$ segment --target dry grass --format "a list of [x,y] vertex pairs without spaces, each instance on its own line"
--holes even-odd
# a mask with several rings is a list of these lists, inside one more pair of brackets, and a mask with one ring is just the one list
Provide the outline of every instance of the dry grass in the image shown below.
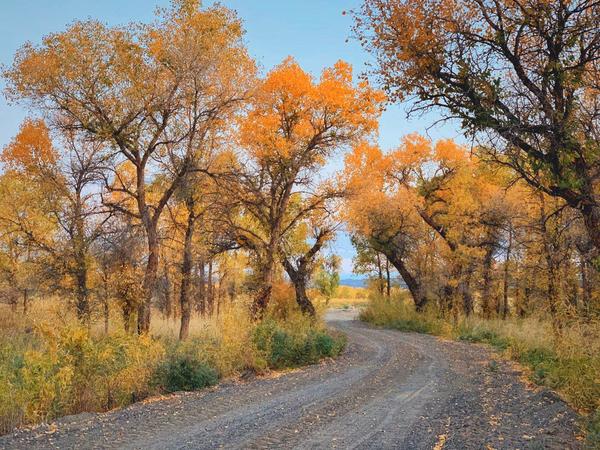
[[319,296],[317,292],[311,292],[311,297],[315,298],[316,305],[322,309],[333,308],[339,308],[346,309],[356,307],[364,307],[368,304],[369,298],[369,292],[366,288],[347,286],[339,286],[336,292],[336,295],[327,302],[325,298]]
[[258,323],[251,320],[246,303],[242,300],[222,306],[218,316],[204,317],[194,314],[190,326],[190,338],[184,343],[177,342],[180,321],[167,318],[154,310],[149,337],[124,333],[122,320],[116,310],[111,311],[109,333],[105,335],[103,321],[98,317],[88,330],[78,324],[73,312],[56,298],[33,302],[27,315],[0,304],[0,433],[9,431],[16,426],[47,421],[60,416],[85,411],[101,411],[124,405],[152,395],[179,390],[197,389],[215,383],[219,378],[235,376],[248,370],[263,372],[271,368],[293,367],[318,361],[321,357],[334,356],[343,348],[343,339],[329,335],[320,320],[314,321],[300,314],[287,287],[282,287],[276,294],[266,319]]

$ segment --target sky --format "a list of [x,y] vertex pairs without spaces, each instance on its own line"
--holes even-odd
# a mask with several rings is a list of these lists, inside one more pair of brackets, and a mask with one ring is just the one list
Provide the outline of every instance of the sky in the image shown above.
[[[291,54],[304,69],[317,76],[324,67],[332,66],[337,60],[342,59],[352,64],[357,74],[364,72],[370,57],[351,36],[352,17],[344,12],[360,6],[360,0],[221,0],[222,4],[236,10],[244,22],[246,31],[245,40],[251,54],[257,61],[263,71],[267,71]],[[37,44],[48,33],[61,31],[74,20],[93,18],[111,25],[124,25],[133,21],[152,21],[156,7],[168,6],[169,0],[0,0],[2,11],[0,18],[0,64],[5,66],[10,64],[17,49],[27,41]],[[406,105],[393,105],[388,108],[381,118],[379,136],[379,143],[385,150],[397,146],[402,136],[415,132],[426,134],[432,139],[447,138],[460,138],[457,128],[449,124],[430,128],[438,118],[434,114],[406,119]],[[0,94],[0,147],[4,147],[16,133],[20,123],[27,113],[21,106],[8,104],[4,96]],[[342,277],[351,276],[351,260],[354,252],[348,238],[344,233],[340,234],[330,249],[342,258]],[[333,163],[333,167],[341,167],[342,154]],[[5,87],[0,78],[0,90]]]

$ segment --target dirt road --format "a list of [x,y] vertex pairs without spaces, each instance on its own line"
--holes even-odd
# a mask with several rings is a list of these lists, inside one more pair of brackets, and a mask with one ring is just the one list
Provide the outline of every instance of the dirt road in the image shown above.
[[519,380],[520,374],[508,362],[498,361],[483,347],[454,342],[443,342],[434,337],[372,328],[354,320],[353,312],[329,312],[328,320],[332,326],[347,333],[349,340],[348,350],[339,359],[279,376],[243,381],[227,382],[215,388],[195,393],[186,393],[104,414],[87,414],[69,417],[50,427],[45,426],[0,438],[0,448],[124,448],[147,449],[238,448],[294,448],[505,449],[578,448],[576,416],[560,399],[548,391],[527,389]]

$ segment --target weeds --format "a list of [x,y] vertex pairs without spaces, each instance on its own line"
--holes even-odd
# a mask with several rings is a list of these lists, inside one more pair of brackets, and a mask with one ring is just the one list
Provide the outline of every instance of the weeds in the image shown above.
[[150,395],[185,390],[194,390],[213,385],[221,378],[234,376],[248,370],[260,373],[270,369],[280,369],[314,363],[325,357],[337,356],[346,344],[343,336],[332,334],[317,320],[306,318],[291,307],[292,302],[288,302],[289,311],[280,304],[276,312],[271,310],[265,319],[258,323],[251,321],[246,306],[241,304],[223,307],[218,317],[193,319],[190,339],[182,343],[174,339],[175,321],[156,320],[150,336],[137,336],[114,331],[106,335],[83,328],[67,317],[55,315],[51,302],[45,310],[38,305],[38,311],[33,310],[28,319],[8,312],[0,322],[0,415],[0,434],[8,432],[16,426],[45,422],[61,416],[86,411],[102,411],[126,405]]

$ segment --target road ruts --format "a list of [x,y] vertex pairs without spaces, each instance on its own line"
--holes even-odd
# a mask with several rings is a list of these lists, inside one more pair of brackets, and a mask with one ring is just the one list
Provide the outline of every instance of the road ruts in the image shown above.
[[194,393],[184,393],[102,414],[83,414],[62,419],[55,424],[16,432],[0,439],[0,448],[38,449],[45,448],[78,449],[92,448],[111,449],[284,448],[315,449],[326,448],[393,449],[519,449],[536,448],[563,449],[578,448],[576,416],[560,399],[549,391],[527,389],[519,380],[519,372],[509,363],[502,361],[490,365],[491,354],[482,347],[462,343],[441,341],[433,337],[372,328],[355,320],[353,311],[333,311],[328,314],[329,325],[348,334],[348,348],[340,358],[279,376],[224,383],[218,387]]

